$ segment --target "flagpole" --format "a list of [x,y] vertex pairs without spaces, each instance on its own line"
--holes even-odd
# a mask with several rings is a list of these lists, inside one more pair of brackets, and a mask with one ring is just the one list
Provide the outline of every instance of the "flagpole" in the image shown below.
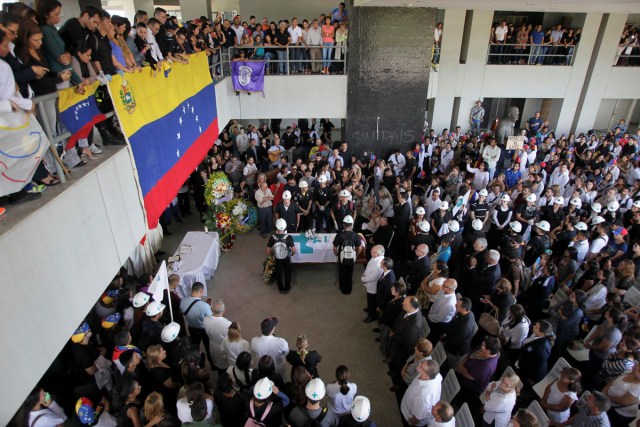
[[[173,323],[174,322],[173,315],[171,299],[171,290],[168,286],[167,288],[168,296],[168,303],[170,311],[171,322]],[[167,276],[168,278],[168,271],[165,263],[163,263]]]

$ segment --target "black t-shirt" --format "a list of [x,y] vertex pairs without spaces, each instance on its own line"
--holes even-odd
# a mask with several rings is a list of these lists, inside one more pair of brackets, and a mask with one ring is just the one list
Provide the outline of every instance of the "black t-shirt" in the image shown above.
[[74,53],[81,41],[86,41],[91,33],[91,32],[82,26],[77,18],[74,17],[66,21],[59,31],[59,35],[64,42],[68,52]]
[[345,230],[336,234],[333,242],[333,246],[339,248],[346,240],[351,240],[356,248],[360,247],[362,243],[359,236],[355,232],[347,230]]
[[224,47],[230,47],[235,45],[236,38],[237,36],[235,32],[231,27],[227,28],[222,27],[222,33],[224,34],[225,38],[225,42]]
[[489,210],[489,206],[487,202],[482,203],[478,202],[476,202],[471,205],[471,211],[475,213],[474,214],[476,219],[479,219],[484,221]]
[[[274,45],[276,41],[281,45],[283,46],[285,45],[291,41],[291,37],[287,30],[286,29],[283,33],[279,28],[276,32],[275,36]],[[280,48],[277,50],[284,50],[284,48]]]
[[323,188],[319,187],[315,190],[314,195],[314,201],[318,202],[319,205],[324,206],[329,200],[330,196],[329,187],[328,187]]
[[214,393],[214,399],[215,405],[219,412],[221,424],[227,427],[243,427],[247,418],[244,413],[244,399],[237,393],[230,397],[225,396],[224,394],[216,390]]
[[96,57],[100,64],[104,73],[112,75],[116,74],[116,69],[113,62],[112,57],[112,50],[109,39],[106,35],[104,36],[99,33],[96,33],[97,43],[97,55]]
[[88,345],[77,344],[73,343],[72,352],[77,372],[79,377],[83,383],[93,380],[93,376],[90,375],[85,371],[92,366],[99,355],[99,351],[93,344],[89,343]]

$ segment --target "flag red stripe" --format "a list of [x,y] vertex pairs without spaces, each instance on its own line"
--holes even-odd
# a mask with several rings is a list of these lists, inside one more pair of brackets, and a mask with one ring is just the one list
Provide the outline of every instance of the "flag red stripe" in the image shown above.
[[102,113],[93,117],[92,119],[76,132],[68,138],[65,150],[69,150],[73,148],[79,139],[87,138],[95,125],[107,119]]

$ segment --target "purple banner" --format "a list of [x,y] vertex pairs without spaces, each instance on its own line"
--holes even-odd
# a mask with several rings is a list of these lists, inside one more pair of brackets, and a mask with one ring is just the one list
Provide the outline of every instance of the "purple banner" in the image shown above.
[[264,90],[265,61],[236,61],[232,63],[232,78],[234,90],[248,92],[263,92]]

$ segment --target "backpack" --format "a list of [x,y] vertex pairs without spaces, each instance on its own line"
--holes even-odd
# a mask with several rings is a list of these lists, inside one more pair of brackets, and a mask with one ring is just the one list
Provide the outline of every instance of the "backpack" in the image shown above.
[[244,425],[244,427],[266,427],[264,421],[268,415],[273,404],[272,401],[268,404],[260,420],[255,419],[255,414],[254,403],[251,399],[250,406],[251,416],[247,420]]
[[320,414],[319,414],[317,418],[311,418],[311,415],[309,410],[305,407],[303,407],[303,409],[307,417],[307,422],[305,423],[305,427],[320,427],[323,420],[326,416],[328,411],[327,407],[323,407],[321,408],[322,410]]
[[286,260],[290,255],[290,251],[288,246],[285,241],[286,241],[286,235],[282,236],[283,235],[274,235],[274,239],[277,241],[273,244],[272,249],[273,253],[276,260]]
[[539,237],[541,238],[544,248],[544,250],[546,250],[550,249],[551,245],[551,243],[548,235],[546,234],[544,234]]
[[340,264],[348,266],[354,265],[357,257],[356,246],[353,239],[353,233],[351,233],[348,238],[344,239],[340,246],[339,257]]

